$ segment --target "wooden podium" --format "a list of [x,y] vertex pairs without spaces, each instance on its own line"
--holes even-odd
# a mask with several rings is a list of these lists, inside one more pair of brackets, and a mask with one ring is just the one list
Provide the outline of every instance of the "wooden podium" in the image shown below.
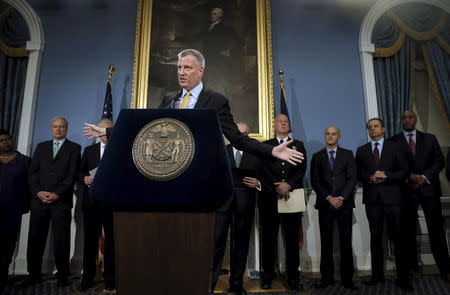
[[[214,230],[215,210],[223,204],[232,195],[232,179],[222,134],[215,111],[208,109],[194,110],[122,110],[120,114],[106,150],[98,168],[90,193],[102,204],[114,210],[114,226],[116,279],[117,295],[138,295],[142,294],[163,295],[185,294],[194,295],[206,295],[210,293],[210,287],[214,241]],[[165,181],[155,181],[146,177],[135,167],[132,156],[132,145],[137,134],[147,123],[160,118],[173,118],[186,124],[193,134],[195,145],[195,153],[189,167],[178,177]]]

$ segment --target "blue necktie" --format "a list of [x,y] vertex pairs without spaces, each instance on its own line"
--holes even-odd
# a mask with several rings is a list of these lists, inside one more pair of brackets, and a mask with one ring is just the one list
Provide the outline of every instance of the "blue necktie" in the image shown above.
[[329,160],[331,169],[335,168],[334,167],[335,159],[334,155],[335,151],[334,150],[330,150],[329,153],[330,153],[330,157]]

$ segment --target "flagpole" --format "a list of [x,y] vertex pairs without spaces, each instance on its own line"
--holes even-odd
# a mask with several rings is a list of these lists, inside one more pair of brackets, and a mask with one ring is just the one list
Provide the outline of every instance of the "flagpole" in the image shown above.
[[281,91],[283,92],[283,95],[286,99],[286,96],[284,86],[284,82],[283,77],[284,71],[283,69],[279,69],[278,74],[279,74],[280,84]]
[[106,82],[106,88],[105,97],[103,105],[103,109],[101,118],[107,118],[112,120],[113,116],[112,111],[113,111],[112,94],[112,84],[111,79],[114,74],[115,74],[116,70],[115,66],[112,64],[110,64],[107,69],[107,72],[108,78]]

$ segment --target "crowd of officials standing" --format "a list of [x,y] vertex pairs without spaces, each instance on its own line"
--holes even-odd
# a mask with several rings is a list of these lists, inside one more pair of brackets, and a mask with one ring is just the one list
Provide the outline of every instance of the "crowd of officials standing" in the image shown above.
[[[374,285],[384,281],[383,236],[383,225],[386,218],[389,237],[394,245],[397,284],[401,289],[412,290],[410,275],[419,268],[416,241],[417,210],[419,203],[424,211],[434,258],[444,281],[450,281],[450,263],[441,210],[439,172],[445,167],[445,159],[435,135],[416,130],[417,115],[409,109],[402,114],[402,132],[388,139],[384,138],[384,121],[377,118],[369,120],[366,127],[371,141],[358,148],[354,157],[353,152],[338,145],[341,134],[339,128],[331,126],[324,130],[325,148],[314,154],[311,161],[311,184],[317,196],[315,206],[318,211],[321,241],[321,280],[317,287],[324,288],[335,283],[333,255],[333,225],[337,220],[340,248],[340,279],[345,288],[357,289],[353,283],[352,224],[355,189],[358,179],[363,186],[363,201],[369,223],[372,275],[365,285]],[[13,139],[6,130],[0,130],[0,216],[2,227],[0,237],[0,283],[3,289],[8,281],[8,269],[16,246],[22,214],[30,212],[27,258],[29,275],[23,283],[24,288],[42,281],[42,258],[51,221],[57,281],[59,286],[69,285],[70,231],[72,201],[75,182],[81,189],[83,198],[84,234],[83,276],[79,288],[84,291],[95,285],[98,240],[103,227],[105,239],[104,285],[107,290],[114,290],[114,246],[111,210],[101,207],[89,194],[89,186],[93,180],[93,172],[97,167],[109,140],[104,135],[99,142],[85,148],[80,160],[80,146],[67,138],[68,122],[59,116],[51,121],[52,139],[38,144],[31,159],[13,149]],[[238,150],[231,145],[227,146],[230,166],[253,170],[255,174],[239,179],[234,177],[235,188],[232,199],[217,211],[217,215],[212,290],[216,284],[222,264],[228,228],[232,223],[233,249],[230,266],[230,293],[244,294],[243,280],[255,207],[260,209],[262,238],[262,266],[261,287],[269,290],[275,275],[275,260],[278,229],[282,225],[286,252],[287,282],[294,291],[300,288],[299,234],[301,225],[301,213],[277,213],[278,198],[287,198],[293,189],[302,188],[306,165],[306,151],[302,142],[294,140],[291,145],[304,154],[305,160],[297,166],[275,158],[258,158]],[[277,145],[287,140],[290,131],[289,118],[279,114],[274,121],[275,137],[266,143]],[[237,126],[245,136],[249,133],[248,125],[241,121]],[[102,127],[113,127],[112,120],[103,119],[97,124]],[[448,162],[445,174],[450,177]],[[257,202],[256,191],[260,195]]]
[[[411,274],[419,268],[416,244],[416,229],[418,205],[422,207],[427,224],[432,251],[443,281],[450,282],[450,257],[445,236],[440,197],[442,193],[438,175],[445,165],[444,155],[435,136],[416,129],[417,115],[411,110],[406,110],[401,117],[403,131],[391,138],[385,138],[385,128],[383,119],[372,118],[365,124],[371,141],[357,148],[355,157],[352,151],[339,146],[340,129],[332,125],[324,130],[325,147],[311,157],[311,185],[317,196],[315,206],[318,210],[321,241],[321,279],[316,288],[324,288],[335,283],[333,255],[333,227],[335,220],[338,226],[340,247],[340,276],[342,285],[351,291],[359,288],[353,283],[354,265],[352,251],[352,220],[355,188],[358,181],[362,184],[365,209],[369,224],[372,276],[362,283],[369,286],[384,282],[383,221],[387,220],[387,232],[393,242],[398,288],[412,291]],[[82,194],[84,222],[83,276],[79,285],[82,292],[95,286],[98,240],[103,227],[105,238],[104,286],[106,291],[113,291],[115,286],[113,225],[111,209],[100,206],[89,194],[89,188],[112,131],[112,120],[102,119],[97,125],[86,124],[82,132],[87,136],[100,138],[99,142],[85,148],[80,160],[81,146],[67,139],[68,123],[62,116],[51,120],[52,139],[38,144],[31,159],[14,149],[12,136],[5,130],[0,130],[0,290],[4,289],[8,280],[8,269],[16,246],[22,214],[30,212],[27,254],[28,277],[21,283],[24,288],[42,282],[42,261],[49,229],[51,223],[58,286],[70,286],[70,226],[74,187],[76,182]],[[259,209],[261,224],[261,288],[270,290],[276,274],[275,268],[278,231],[281,226],[285,248],[287,285],[293,290],[301,290],[299,244],[302,212],[278,213],[278,200],[289,200],[292,190],[302,189],[307,163],[307,153],[303,142],[290,138],[290,119],[282,113],[274,118],[275,137],[262,143],[248,137],[249,131],[248,125],[242,122],[235,125],[226,96],[203,87],[202,78],[205,68],[205,60],[201,53],[193,49],[186,49],[178,54],[177,75],[181,90],[170,93],[163,98],[159,108],[212,108],[216,110],[223,133],[231,143],[227,148],[230,166],[253,172],[241,177],[234,176],[234,192],[229,201],[216,211],[215,248],[212,269],[211,292],[213,292],[221,270],[228,228],[231,227],[232,256],[230,260],[229,295],[246,295],[243,282],[255,207]],[[448,152],[446,175],[450,177]]]

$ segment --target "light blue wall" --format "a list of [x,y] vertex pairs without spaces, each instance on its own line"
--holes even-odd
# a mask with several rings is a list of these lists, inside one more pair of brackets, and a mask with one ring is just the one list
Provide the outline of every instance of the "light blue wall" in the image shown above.
[[332,125],[339,127],[342,133],[341,146],[351,149],[355,152],[357,147],[368,141],[364,125],[366,119],[365,115],[362,83],[358,47],[359,31],[362,20],[368,9],[361,6],[340,6],[338,1],[330,0],[310,1],[284,0],[272,2],[272,32],[274,75],[274,86],[276,114],[279,110],[279,86],[278,69],[283,69],[288,108],[290,114],[294,138],[295,137],[305,142],[309,159],[317,151],[323,147],[323,132],[326,127]]
[[[338,0],[284,0],[272,2],[272,29],[275,105],[278,112],[279,105],[278,68],[284,69],[288,104],[295,137],[305,142],[309,156],[323,146],[323,130],[326,126],[335,125],[341,128],[343,136],[341,142],[343,146],[354,150],[366,141],[364,104],[358,48],[358,38],[361,21],[369,8],[362,6],[342,6]],[[136,2],[127,0],[95,1],[78,1],[30,0],[31,4],[41,18],[44,28],[46,42],[44,54],[33,141],[33,147],[39,142],[50,138],[49,119],[55,116],[65,116],[70,122],[69,138],[85,146],[90,143],[80,134],[83,122],[96,122],[101,113],[105,89],[106,67],[112,62],[118,70],[113,80],[114,113],[117,117],[119,108],[130,105],[136,14]]]
[[68,138],[84,146],[91,143],[80,134],[84,122],[96,122],[100,119],[105,92],[108,64],[116,65],[117,71],[112,80],[113,85],[114,115],[117,116],[119,108],[130,105],[135,32],[136,8],[136,1],[124,0],[112,0],[108,1],[98,0],[73,1],[69,0],[30,0],[29,2],[42,21],[45,37],[45,46],[37,105],[33,141],[33,148],[41,141],[50,139],[50,118],[57,116],[65,116],[69,122],[69,131]]

